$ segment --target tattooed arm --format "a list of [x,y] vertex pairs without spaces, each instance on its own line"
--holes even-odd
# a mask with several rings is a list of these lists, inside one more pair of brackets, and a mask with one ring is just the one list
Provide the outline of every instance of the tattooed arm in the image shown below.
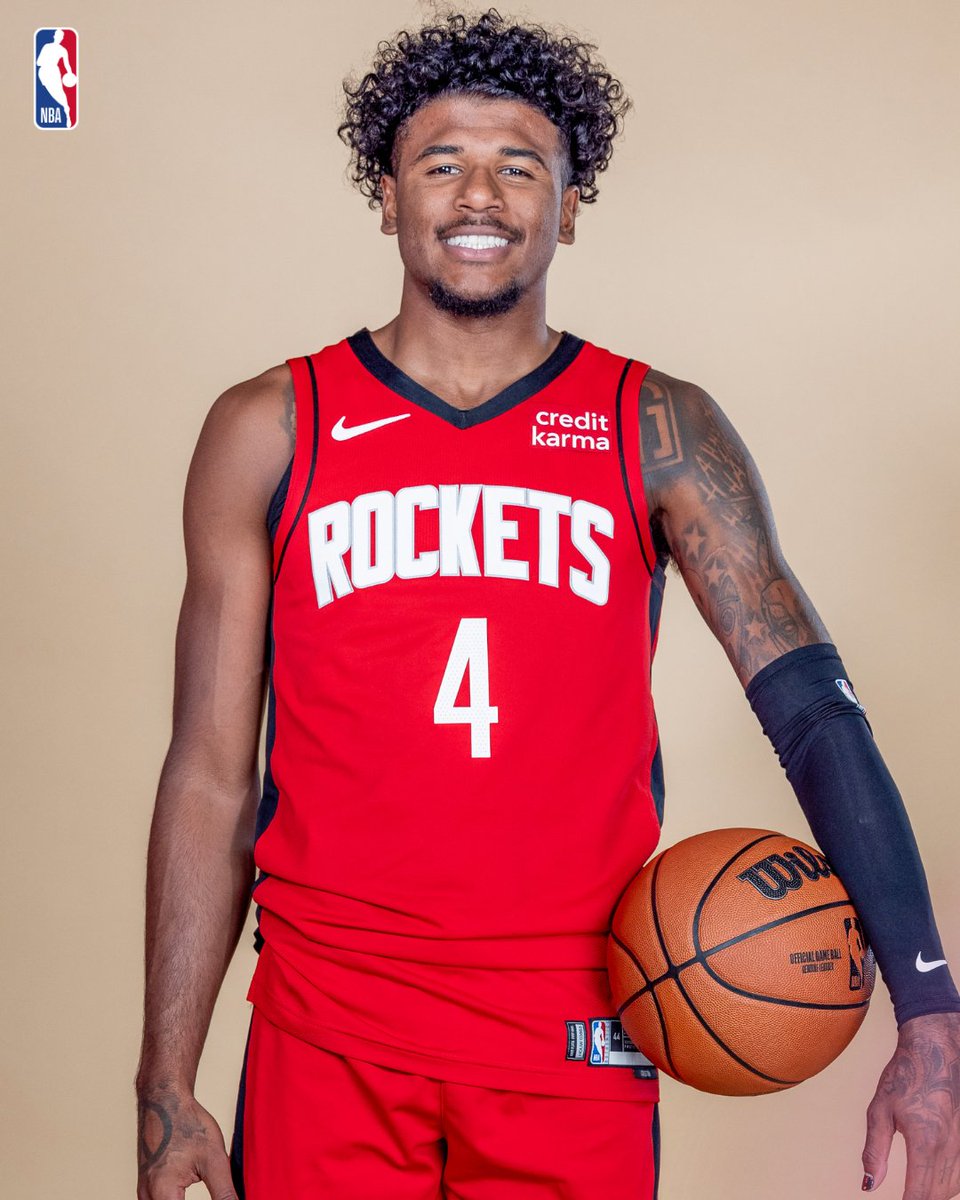
[[782,556],[765,489],[747,449],[713,400],[700,388],[651,370],[646,376],[640,397],[643,470],[648,507],[659,549],[674,559],[701,614],[722,644],[744,687],[762,667],[797,646],[830,641],[825,627]]
[[136,1079],[139,1115],[137,1200],[176,1200],[190,1184],[203,1180],[216,1200],[236,1200],[223,1136],[213,1116],[193,1098],[197,1069],[216,998],[245,921],[254,874],[253,841],[258,788],[257,752],[264,691],[266,627],[273,559],[265,520],[269,499],[293,451],[293,401],[289,370],[285,365],[229,390],[210,408],[188,474],[184,508],[187,578],[177,635],[172,737],[159,783],[147,858],[145,1003],[142,1051]]
[[[647,503],[659,553],[674,559],[702,615],[724,647],[744,689],[761,669],[798,647],[831,641],[825,627],[782,555],[763,484],[745,446],[715,403],[701,388],[650,370],[640,395],[641,450]],[[865,1191],[883,1182],[893,1135],[898,1129],[906,1140],[908,1165],[904,1200],[946,1200],[960,1193],[960,1013],[936,1012],[903,1021],[895,1054],[884,1071],[868,1113],[868,1134],[863,1156]]]

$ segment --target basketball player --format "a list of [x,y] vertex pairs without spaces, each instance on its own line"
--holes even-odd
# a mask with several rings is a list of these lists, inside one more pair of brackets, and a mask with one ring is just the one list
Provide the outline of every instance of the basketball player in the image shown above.
[[[572,245],[579,203],[593,203],[628,101],[587,45],[505,21],[493,10],[383,42],[371,72],[349,90],[341,135],[352,148],[355,179],[397,241],[405,272],[398,315],[231,388],[209,410],[188,475],[185,510],[188,577],[178,633],[173,739],[161,778],[148,859],[146,1026],[137,1082],[141,1108],[139,1200],[171,1200],[202,1179],[215,1200],[652,1198],[657,1186],[657,1083],[653,1069],[620,1038],[604,966],[605,933],[619,893],[657,843],[664,791],[649,683],[666,562],[674,560],[782,759],[820,845],[849,887],[893,996],[900,1037],[870,1109],[863,1188],[882,1183],[894,1130],[907,1138],[909,1200],[944,1200],[960,1191],[960,1003],[945,963],[910,825],[829,634],[782,556],[761,479],[738,436],[705,390],[545,324],[546,275],[557,244]],[[252,888],[259,956],[230,1158],[218,1125],[193,1095],[197,1066],[220,984],[244,923]],[[257,772],[258,730],[266,692],[267,756],[262,793]]]

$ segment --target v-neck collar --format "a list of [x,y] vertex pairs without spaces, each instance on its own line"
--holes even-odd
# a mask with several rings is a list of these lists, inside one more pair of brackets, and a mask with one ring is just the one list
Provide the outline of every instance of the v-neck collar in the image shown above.
[[409,376],[387,358],[375,344],[366,326],[346,339],[351,349],[366,369],[387,387],[406,399],[461,429],[472,427],[504,413],[543,389],[572,363],[584,345],[584,340],[566,331],[562,332],[560,341],[547,359],[527,374],[512,383],[491,398],[468,410],[462,410],[450,404]]

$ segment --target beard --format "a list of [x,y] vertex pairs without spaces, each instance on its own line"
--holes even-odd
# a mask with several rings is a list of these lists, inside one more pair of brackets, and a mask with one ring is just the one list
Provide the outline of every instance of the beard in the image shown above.
[[449,289],[439,280],[432,280],[429,285],[429,298],[439,310],[449,313],[457,317],[478,318],[487,318],[502,315],[513,309],[522,297],[524,290],[516,280],[512,280],[497,291],[484,297],[469,297]]

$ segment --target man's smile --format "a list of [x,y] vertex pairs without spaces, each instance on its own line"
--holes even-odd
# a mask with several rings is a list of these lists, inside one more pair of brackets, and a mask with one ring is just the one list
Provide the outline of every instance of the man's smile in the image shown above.
[[442,243],[453,256],[463,261],[482,261],[497,260],[504,257],[510,245],[518,239],[495,225],[484,225],[466,226],[462,225],[450,231],[441,238]]

